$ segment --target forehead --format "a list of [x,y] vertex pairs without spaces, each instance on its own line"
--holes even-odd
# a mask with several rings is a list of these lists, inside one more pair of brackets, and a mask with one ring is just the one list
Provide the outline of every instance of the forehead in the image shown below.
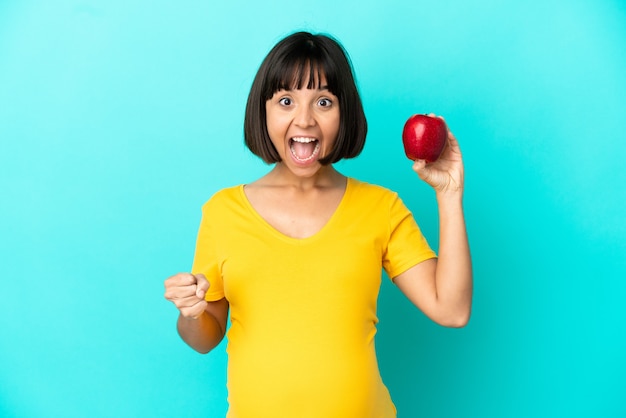
[[314,88],[318,88],[325,77],[325,73],[320,64],[310,61],[304,62],[298,62],[293,64],[285,73],[282,82],[293,88],[301,88],[305,87],[309,89]]
[[327,89],[333,93],[335,93],[334,87],[327,76],[327,69],[319,62],[312,59],[301,59],[292,61],[276,67],[268,76],[267,82],[265,86],[265,99],[269,99],[276,91],[283,90],[312,89]]

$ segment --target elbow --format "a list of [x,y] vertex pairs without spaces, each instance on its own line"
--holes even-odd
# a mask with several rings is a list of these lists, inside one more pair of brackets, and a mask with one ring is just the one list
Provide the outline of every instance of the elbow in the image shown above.
[[200,354],[205,355],[211,352],[218,344],[208,344],[204,342],[197,342],[185,341],[189,347],[193,349],[196,352]]
[[462,328],[468,325],[472,311],[468,310],[462,312],[458,312],[452,315],[447,315],[446,317],[442,318],[437,322],[441,325],[448,328]]
[[440,324],[449,328],[462,328],[468,325],[471,316],[472,308],[472,302],[470,297],[468,300],[445,305],[445,309],[442,305],[440,320],[441,318]]
[[466,326],[469,322],[469,316],[464,316],[466,317],[461,317],[451,320],[444,324],[443,325],[449,328],[462,328]]

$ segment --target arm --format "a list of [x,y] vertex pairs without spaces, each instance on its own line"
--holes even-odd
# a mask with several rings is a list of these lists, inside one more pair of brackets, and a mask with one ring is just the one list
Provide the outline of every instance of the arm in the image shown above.
[[461,327],[466,325],[470,317],[472,297],[472,273],[471,260],[462,204],[463,190],[463,167],[461,153],[457,142],[453,135],[449,133],[448,144],[441,157],[434,163],[428,165],[423,161],[416,161],[412,167],[419,177],[435,189],[438,204],[440,228],[440,246],[438,259],[427,260],[413,267],[394,278],[394,282],[409,299],[432,320],[444,326]]
[[212,302],[205,301],[204,297],[209,287],[209,283],[202,274],[194,275],[181,273],[168,278],[165,282],[165,297],[176,305],[180,312],[177,324],[178,333],[185,342],[195,350],[201,353],[207,353],[217,346],[225,335],[229,304],[225,298]]

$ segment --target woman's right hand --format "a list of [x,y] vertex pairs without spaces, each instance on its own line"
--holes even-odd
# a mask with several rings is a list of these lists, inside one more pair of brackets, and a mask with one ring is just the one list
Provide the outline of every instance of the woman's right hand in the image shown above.
[[210,286],[209,282],[204,275],[200,274],[193,275],[189,273],[180,273],[167,278],[164,283],[165,287],[165,298],[173,303],[179,310],[183,317],[196,319],[204,313],[207,306],[205,295]]

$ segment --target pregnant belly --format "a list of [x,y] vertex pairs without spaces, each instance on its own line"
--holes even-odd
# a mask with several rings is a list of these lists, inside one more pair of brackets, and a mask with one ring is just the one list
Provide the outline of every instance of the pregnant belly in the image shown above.
[[358,349],[333,346],[291,347],[261,347],[251,350],[242,350],[229,346],[228,384],[230,409],[228,416],[233,418],[262,417],[323,417],[327,418],[338,417],[344,418],[389,417],[396,416],[388,391],[381,381],[373,344]]

